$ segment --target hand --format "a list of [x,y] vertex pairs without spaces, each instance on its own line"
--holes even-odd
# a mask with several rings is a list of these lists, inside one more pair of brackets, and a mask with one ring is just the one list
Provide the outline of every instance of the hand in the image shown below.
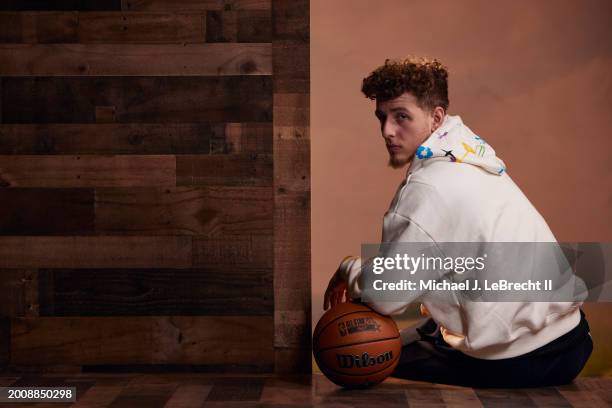
[[346,264],[347,257],[342,262],[330,280],[324,296],[324,310],[334,306],[339,303],[350,300],[348,294],[348,283],[345,277],[347,272],[343,270]]

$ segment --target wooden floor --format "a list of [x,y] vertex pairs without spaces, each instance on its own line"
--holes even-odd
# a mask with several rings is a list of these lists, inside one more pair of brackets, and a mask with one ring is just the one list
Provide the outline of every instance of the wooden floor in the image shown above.
[[497,407],[516,406],[524,408],[531,407],[612,407],[612,378],[580,378],[574,384],[558,387],[510,390],[502,389],[475,389],[414,382],[388,378],[383,384],[366,390],[345,390],[336,386],[320,375],[303,377],[277,378],[266,376],[223,376],[207,374],[176,374],[48,374],[40,375],[30,374],[22,376],[0,374],[0,386],[71,386],[77,388],[77,402],[72,404],[52,403],[28,403],[0,404],[0,407],[83,407],[146,408],[167,407],[177,408],[198,407],[267,407],[271,408],[292,407],[360,407],[366,408],[397,407]]

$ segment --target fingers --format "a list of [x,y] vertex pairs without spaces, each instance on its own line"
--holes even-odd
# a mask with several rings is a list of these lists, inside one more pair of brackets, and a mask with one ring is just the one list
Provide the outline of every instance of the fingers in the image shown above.
[[324,296],[323,306],[324,310],[326,310],[331,307],[333,307],[339,303],[348,302],[349,298],[347,289],[346,284],[332,280],[326,290]]
[[[343,303],[348,301],[348,294],[344,288],[336,289],[326,292],[324,303],[324,309],[327,310],[327,306],[334,307],[339,303]],[[346,300],[344,299],[346,294]]]

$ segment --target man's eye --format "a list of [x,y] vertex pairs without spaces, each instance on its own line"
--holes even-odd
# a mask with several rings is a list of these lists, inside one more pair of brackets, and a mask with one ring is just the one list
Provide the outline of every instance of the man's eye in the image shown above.
[[409,119],[408,115],[401,113],[397,115],[397,118],[400,120],[404,120]]

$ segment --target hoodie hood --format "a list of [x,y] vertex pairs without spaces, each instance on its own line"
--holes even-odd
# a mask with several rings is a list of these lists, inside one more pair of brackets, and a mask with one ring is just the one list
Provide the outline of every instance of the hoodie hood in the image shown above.
[[465,163],[479,167],[493,174],[502,175],[506,169],[504,162],[496,156],[494,149],[481,138],[475,134],[464,124],[459,116],[446,115],[443,123],[424,143],[417,148],[415,156],[408,171],[412,173],[429,161],[443,160],[458,163]]

